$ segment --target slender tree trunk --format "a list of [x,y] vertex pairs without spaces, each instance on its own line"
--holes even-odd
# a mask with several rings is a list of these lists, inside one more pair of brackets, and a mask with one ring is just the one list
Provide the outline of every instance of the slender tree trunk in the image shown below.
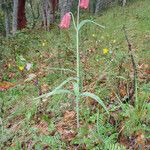
[[6,38],[10,33],[10,3],[6,0],[2,0],[2,4],[0,5],[2,5],[2,9],[4,13],[5,17],[5,32]]
[[67,4],[67,0],[61,0],[59,1],[60,15],[61,20],[64,15],[65,15],[66,11]]
[[18,12],[18,0],[13,0],[13,19],[12,28],[13,36],[15,34],[17,30],[17,29],[18,20],[17,22],[18,18],[17,20]]
[[37,4],[36,7],[36,12],[34,11],[33,2],[32,0],[29,0],[29,3],[31,8],[32,20],[33,18],[32,30],[35,26],[38,18],[39,18],[40,14],[39,7],[39,3],[35,3]]
[[71,5],[72,7],[73,0],[61,0],[59,1],[60,15],[61,20],[62,18],[65,14],[66,13],[70,11],[71,9]]
[[53,23],[54,19],[54,15],[56,3],[56,0],[43,0],[42,3],[43,1],[42,7],[43,5],[43,23],[45,30],[49,31],[49,27],[50,23]]
[[55,13],[54,15],[55,11],[56,4],[55,0],[51,0],[49,3],[49,10],[50,12],[49,13],[50,17],[49,15],[50,19],[50,23],[53,23],[55,18]]
[[92,1],[90,1],[90,7],[89,8],[90,12],[95,13],[96,5],[96,0]]
[[8,10],[5,10],[5,26],[6,34],[6,38],[10,33],[10,15]]
[[47,29],[46,27],[47,31],[49,31],[50,21],[50,4],[49,0],[47,0],[46,4],[47,2],[46,9],[46,17],[47,21],[46,19],[47,25]]
[[99,12],[99,11],[101,0],[97,0],[95,11],[95,13]]
[[123,6],[125,6],[127,1],[125,0],[123,0],[122,4],[123,2]]
[[18,29],[22,29],[26,27],[27,22],[25,14],[25,4],[26,0],[19,0],[18,9]]
[[109,6],[114,2],[116,1],[114,0],[97,0],[96,6],[95,13],[97,13],[103,10]]
[[127,1],[128,0],[118,0],[118,2],[121,6],[125,6]]
[[58,6],[59,0],[51,0],[51,9],[52,23],[53,23],[55,19],[55,10],[56,10]]
[[45,31],[47,27],[47,22],[46,9],[46,0],[43,0],[42,3],[42,7],[43,13],[42,11],[43,15],[43,24]]

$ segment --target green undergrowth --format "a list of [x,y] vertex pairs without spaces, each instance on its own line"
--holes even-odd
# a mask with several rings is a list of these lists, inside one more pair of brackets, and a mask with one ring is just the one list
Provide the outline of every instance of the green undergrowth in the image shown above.
[[[73,24],[69,30],[61,30],[55,25],[49,33],[39,29],[30,30],[26,29],[17,33],[15,37],[10,37],[7,39],[0,37],[0,51],[3,51],[0,64],[4,67],[0,73],[2,77],[3,81],[12,82],[15,86],[6,91],[0,92],[0,149],[14,150],[27,149],[31,146],[31,149],[89,149],[97,150],[99,149],[110,150],[121,150],[131,148],[146,146],[149,136],[148,134],[149,130],[148,126],[149,122],[150,108],[148,101],[150,88],[149,83],[149,73],[148,73],[150,49],[150,14],[149,16],[150,8],[150,0],[143,0],[129,4],[123,8],[118,6],[108,9],[101,15],[92,15],[82,11],[81,19],[89,18],[105,26],[105,30],[100,30],[91,24],[85,25],[80,35],[81,67],[81,71],[83,90],[96,93],[102,99],[109,110],[110,115],[107,115],[103,109],[95,102],[90,99],[82,99],[80,102],[80,122],[81,126],[77,133],[75,121],[74,110],[75,104],[73,96],[67,95],[57,95],[44,99],[33,99],[39,96],[39,86],[40,86],[43,94],[52,90],[68,77],[75,76],[75,48],[75,42]],[[138,72],[137,99],[134,106],[130,104],[129,94],[132,89],[133,73],[133,69],[128,47],[123,30],[124,24],[129,38],[132,45],[133,54],[137,64]],[[19,65],[25,65],[17,60],[20,56],[33,65],[30,71],[19,71]],[[27,82],[24,81],[32,74],[37,75],[39,85],[35,85],[35,78]],[[67,120],[65,117],[67,112],[74,116]],[[71,89],[73,85],[67,84],[65,88]],[[67,70],[55,70],[58,68],[64,68]],[[136,144],[132,144],[133,140]]]

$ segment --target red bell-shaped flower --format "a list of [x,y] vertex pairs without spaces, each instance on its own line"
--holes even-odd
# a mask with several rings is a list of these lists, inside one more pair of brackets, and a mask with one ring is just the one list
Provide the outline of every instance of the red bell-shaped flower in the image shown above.
[[68,29],[70,27],[71,17],[70,13],[66,13],[63,17],[59,26],[60,28],[64,29]]
[[80,8],[85,9],[87,9],[89,5],[89,0],[80,0],[80,5],[79,3]]

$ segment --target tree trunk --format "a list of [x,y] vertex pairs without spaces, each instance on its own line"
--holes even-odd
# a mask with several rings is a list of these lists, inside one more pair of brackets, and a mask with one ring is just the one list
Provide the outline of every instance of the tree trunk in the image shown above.
[[49,31],[49,25],[54,22],[54,15],[57,2],[57,0],[43,0],[42,2],[43,16],[43,23],[45,30]]
[[57,8],[59,1],[60,0],[51,0],[51,9],[52,23],[53,23],[55,19],[55,11]]
[[19,30],[25,28],[27,23],[26,17],[25,14],[25,4],[26,0],[19,0],[18,9],[18,28]]
[[49,31],[50,21],[51,21],[50,18],[51,20],[50,15],[50,6],[51,2],[48,0],[46,0],[46,28],[47,26],[46,30]]
[[57,0],[51,0],[49,4],[50,10],[50,23],[54,23],[55,17],[55,11],[57,3]]
[[115,0],[97,0],[96,6],[95,13],[97,13],[103,10],[112,4]]
[[47,3],[46,5],[47,0],[43,0],[42,3],[42,7],[43,13],[42,11],[43,15],[43,24],[45,31],[47,28],[47,20],[46,11],[46,7]]
[[99,12],[100,2],[102,0],[97,0],[95,11],[95,13]]
[[5,26],[6,34],[6,38],[10,33],[10,15],[8,10],[5,10]]
[[125,0],[119,0],[118,3],[119,1],[120,5],[125,6],[127,1]]
[[5,19],[5,32],[6,38],[10,33],[10,2],[6,0],[2,0],[2,2],[1,7],[4,13]]
[[37,22],[38,17],[39,19],[40,14],[39,7],[39,3],[37,3],[36,8],[37,6],[37,10],[38,11],[34,12],[35,11],[33,7],[33,1],[31,0],[29,0],[29,4],[31,8],[32,20],[33,18],[32,30],[34,28]]
[[123,0],[123,6],[125,6],[127,1],[125,0]]
[[61,20],[63,16],[68,12],[70,12],[73,1],[74,0],[61,0],[59,1],[60,15]]
[[13,0],[13,19],[12,28],[13,36],[15,34],[17,30],[17,29],[18,20],[17,22],[18,18],[17,20],[18,12],[18,0]]

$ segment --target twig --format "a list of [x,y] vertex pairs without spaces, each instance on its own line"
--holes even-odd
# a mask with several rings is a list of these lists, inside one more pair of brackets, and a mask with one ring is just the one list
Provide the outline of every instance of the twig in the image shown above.
[[[137,68],[134,57],[132,51],[132,46],[129,40],[127,33],[125,29],[125,26],[123,26],[123,29],[127,43],[128,44],[129,54],[131,58],[132,65],[134,73],[133,85],[133,89],[132,93],[129,94],[129,99],[131,99],[131,101],[133,97],[136,93],[136,87],[137,89],[136,84],[137,82],[136,81],[138,76],[137,73]],[[134,102],[135,96],[133,100],[132,102],[134,105]]]

